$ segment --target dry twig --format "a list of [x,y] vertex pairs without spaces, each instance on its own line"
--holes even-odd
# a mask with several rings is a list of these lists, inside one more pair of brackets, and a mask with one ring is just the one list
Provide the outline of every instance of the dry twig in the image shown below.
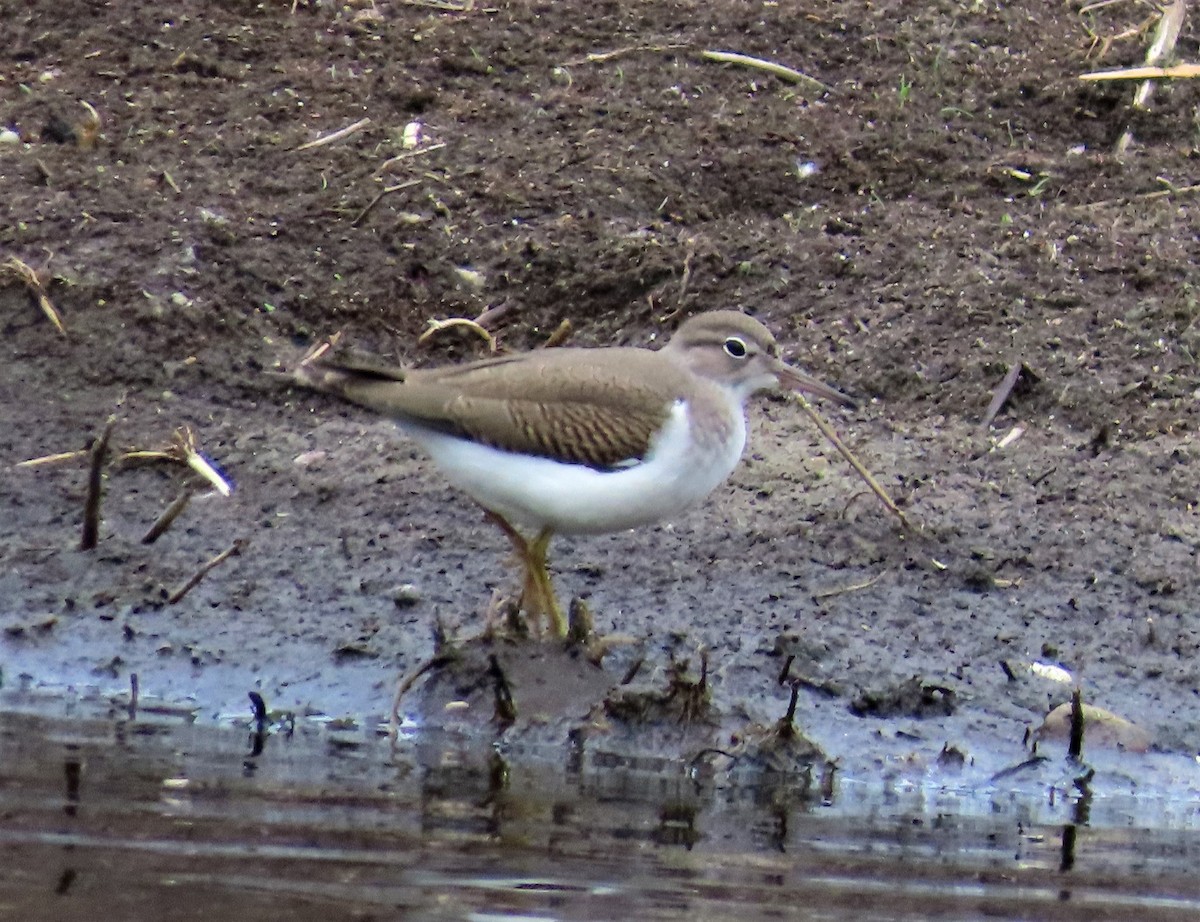
[[584,58],[566,62],[559,66],[564,67],[587,63],[604,63],[613,59],[635,53],[648,52],[660,53],[666,51],[682,49],[689,46],[685,43],[669,43],[665,44],[646,44],[626,46],[606,52],[596,52],[587,54]]
[[981,430],[987,430],[1009,398],[1021,375],[1024,365],[1020,360],[1014,362],[996,390],[981,423]]
[[181,586],[168,596],[168,604],[175,604],[182,600],[211,570],[218,566],[230,557],[239,554],[248,542],[244,539],[236,539],[231,546],[207,562]]
[[475,318],[475,322],[482,327],[489,328],[506,315],[512,311],[513,307],[511,302],[487,308]]
[[1186,79],[1200,77],[1200,65],[1187,63],[1169,66],[1142,66],[1092,72],[1080,75],[1079,79],[1094,82],[1132,80],[1172,79]]
[[371,121],[370,117],[366,117],[347,126],[303,144],[295,148],[295,152],[302,152],[331,144],[346,138],[369,125]]
[[351,222],[351,227],[358,227],[361,223],[386,195],[408,188],[418,185],[422,181],[419,179],[411,179],[403,182],[391,185],[384,188],[367,204]]
[[19,462],[14,466],[19,467],[33,467],[57,463],[75,459],[88,454],[88,449],[81,449],[73,451],[62,452],[44,456]]
[[542,345],[542,348],[553,348],[561,346],[564,343],[573,335],[574,329],[570,320],[565,317]]
[[700,54],[704,59],[722,63],[735,64],[759,70],[794,83],[806,83],[825,93],[832,92],[831,88],[815,78],[786,66],[770,61],[733,52],[705,50]]
[[497,352],[497,343],[493,335],[476,321],[468,318],[459,317],[443,320],[431,318],[427,321],[428,329],[419,336],[418,345],[424,345],[433,337],[446,329],[462,327],[478,335],[486,341],[490,352]]
[[376,175],[385,171],[391,167],[405,161],[443,149],[447,146],[445,142],[440,142],[416,149],[405,151],[386,160],[375,169]]
[[867,589],[874,585],[886,575],[890,571],[884,570],[874,576],[862,581],[845,586],[835,588],[814,593],[812,598],[816,601],[821,601],[826,599]]
[[84,512],[80,549],[86,551],[94,549],[98,543],[103,480],[102,476],[104,461],[107,454],[109,441],[116,421],[115,417],[109,417],[102,433],[90,449],[90,461]]
[[453,0],[402,0],[408,6],[425,7],[444,12],[453,12],[460,13],[475,12],[494,13],[498,10],[491,8],[476,8],[475,0],[462,0],[458,3]]
[[1169,197],[1173,195],[1192,194],[1200,191],[1200,184],[1196,184],[1179,187],[1173,186],[1162,177],[1158,177],[1159,181],[1167,184],[1167,188],[1139,194],[1129,198],[1117,198],[1085,203],[1076,207],[1088,210],[1119,205],[1123,206],[1129,204],[1133,201],[1145,201]]
[[34,269],[14,255],[8,259],[0,269],[5,274],[12,275],[24,284],[44,314],[61,334],[66,335],[65,327],[57,311],[47,295],[43,283]]
[[170,444],[160,449],[133,450],[124,453],[121,457],[121,461],[165,461],[184,464],[197,473],[223,496],[229,496],[232,491],[231,485],[198,450],[194,432],[187,425],[175,430]]
[[871,473],[843,442],[834,430],[802,395],[797,394],[796,397],[800,405],[824,436],[850,464],[887,509],[897,516],[903,528],[913,530],[906,517]]
[[191,485],[185,485],[182,491],[153,524],[142,538],[140,543],[147,544],[152,544],[162,535],[186,508],[195,491]]
[[[1145,55],[1146,68],[1131,69],[1142,72],[1135,77],[1129,76],[1131,70],[1083,75],[1083,79],[1144,79],[1135,92],[1132,104],[1134,109],[1147,109],[1156,87],[1155,80],[1169,76],[1178,77],[1190,77],[1200,75],[1200,69],[1193,65],[1181,65],[1177,67],[1159,67],[1174,51],[1186,16],[1187,0],[1172,0],[1162,10],[1153,40]],[[1124,154],[1133,140],[1132,128],[1126,128],[1116,143],[1115,152],[1119,155]],[[1117,72],[1121,76],[1113,77]]]
[[389,736],[396,738],[401,721],[400,710],[402,699],[421,677],[436,669],[446,666],[454,662],[458,658],[458,653],[437,653],[406,676],[399,682],[393,699],[389,729]]

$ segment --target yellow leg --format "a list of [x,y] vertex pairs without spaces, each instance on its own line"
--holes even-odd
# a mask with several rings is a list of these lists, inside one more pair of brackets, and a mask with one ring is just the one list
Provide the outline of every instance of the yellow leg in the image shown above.
[[525,538],[505,519],[497,513],[485,509],[485,516],[499,527],[509,539],[523,567],[523,585],[519,608],[532,618],[540,620],[544,615],[549,619],[556,636],[565,637],[567,629],[566,618],[557,600],[547,568],[547,554],[552,535],[550,528],[545,528],[531,541]]

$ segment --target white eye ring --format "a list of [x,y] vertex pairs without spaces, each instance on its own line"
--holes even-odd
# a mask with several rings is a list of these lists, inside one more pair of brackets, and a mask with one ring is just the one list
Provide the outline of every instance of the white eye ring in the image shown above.
[[724,351],[732,357],[740,359],[746,357],[748,350],[745,341],[738,337],[733,336],[726,339],[723,344]]

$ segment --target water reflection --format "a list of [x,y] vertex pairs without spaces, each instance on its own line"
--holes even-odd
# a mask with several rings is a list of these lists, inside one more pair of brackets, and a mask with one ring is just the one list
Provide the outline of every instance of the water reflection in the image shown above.
[[131,718],[123,709],[101,719],[51,717],[28,710],[0,713],[0,901],[6,917],[25,919],[253,918],[323,919],[349,917],[448,919],[694,919],[802,916],[838,919],[1039,918],[1180,918],[1200,910],[1200,886],[1194,875],[1200,833],[1194,807],[1106,789],[1100,774],[1074,785],[1048,762],[1029,770],[1045,772],[1022,788],[971,790],[916,777],[776,777],[754,784],[673,764],[651,766],[578,746],[534,754],[505,751],[485,741],[429,732],[394,744],[357,729],[346,734],[304,725],[282,734],[258,721],[246,731],[197,726],[170,715]]

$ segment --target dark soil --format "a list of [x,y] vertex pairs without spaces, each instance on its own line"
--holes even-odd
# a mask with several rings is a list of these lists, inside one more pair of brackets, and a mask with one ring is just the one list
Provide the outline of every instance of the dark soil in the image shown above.
[[[1124,4],[1095,21],[1064,3],[513,2],[455,13],[416,3],[36,3],[7,11],[0,60],[0,118],[21,140],[0,146],[0,251],[37,269],[67,328],[59,334],[14,275],[1,286],[0,655],[8,683],[118,689],[137,672],[143,693],[193,701],[204,716],[243,711],[252,688],[277,707],[371,720],[387,715],[397,676],[431,656],[435,620],[463,638],[478,631],[495,589],[512,589],[505,541],[383,420],[290,387],[278,372],[331,332],[409,363],[437,363],[477,354],[480,342],[451,332],[419,346],[427,320],[504,309],[494,329],[505,349],[534,347],[568,318],[576,345],[661,343],[685,314],[731,305],[770,324],[792,360],[861,399],[858,412],[829,411],[837,428],[924,532],[907,536],[790,402],[756,404],[746,461],[706,507],[656,529],[554,544],[559,591],[587,599],[601,633],[630,635],[607,659],[614,678],[643,658],[639,681],[664,690],[673,665],[708,657],[713,730],[775,723],[790,695],[777,681],[787,652],[803,685],[796,722],[833,756],[869,761],[910,754],[931,762],[946,743],[1001,763],[1022,758],[1022,734],[1071,691],[1028,670],[1037,661],[1067,668],[1088,701],[1144,724],[1167,751],[1200,749],[1197,385],[1197,88],[1191,80],[1161,85],[1149,112],[1130,111],[1131,84],[1080,82],[1079,73],[1140,62],[1150,36],[1093,44],[1132,25],[1144,8]],[[99,548],[78,551],[86,460],[17,468],[18,461],[83,447],[115,414],[114,449],[157,447],[184,425],[238,487],[230,498],[203,496],[151,547],[138,539],[181,488],[184,470],[166,465],[109,467]],[[702,50],[731,50],[785,64],[821,82],[791,83],[763,71],[704,60]],[[164,596],[236,539],[248,543],[175,605]],[[1027,366],[1012,397],[986,429],[985,410],[1013,362]],[[565,716],[609,733],[595,689]],[[335,144],[300,146],[367,117],[370,123]],[[1195,61],[1197,34],[1189,22],[1176,53]],[[90,146],[82,99],[100,114],[99,137]],[[1128,126],[1135,140],[1121,159],[1112,147]],[[514,678],[519,714],[523,688],[555,677]],[[408,123],[421,123],[420,146],[404,148]]]

